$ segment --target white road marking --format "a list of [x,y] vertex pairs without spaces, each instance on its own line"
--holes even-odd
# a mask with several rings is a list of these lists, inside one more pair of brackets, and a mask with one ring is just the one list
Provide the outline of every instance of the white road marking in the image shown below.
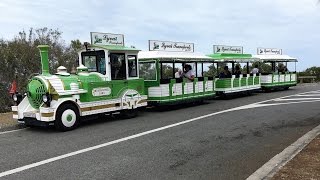
[[306,103],[319,102],[320,100],[319,98],[319,100],[303,101],[292,102],[280,103],[276,103],[260,104],[251,105],[254,106],[251,108],[260,107],[272,106],[281,105],[286,105],[293,104]]
[[[153,133],[185,124],[196,121],[216,115],[224,113],[229,112],[240,110],[249,109],[259,107],[271,106],[273,105],[288,104],[299,103],[297,102],[286,103],[270,104],[259,104],[262,103],[272,101],[279,98],[274,98],[276,99],[272,99],[254,103],[247,105],[242,106],[221,111],[201,116],[187,120],[176,123],[158,128],[140,133],[130,136],[119,139],[105,143],[94,146],[76,151],[58,156],[30,164],[13,169],[6,171],[0,173],[0,177],[2,177],[20,172],[29,169],[36,167],[56,161],[63,159],[80,154],[84,153],[98,149],[129,140],[143,136]],[[296,95],[292,95],[281,97],[284,98],[293,96],[297,95],[295,94]],[[308,102],[317,102],[315,101],[305,101]]]
[[280,99],[276,99],[273,101],[293,101],[308,100],[320,100],[320,98],[294,98],[286,99],[282,98]]
[[28,128],[24,128],[15,130],[7,131],[0,132],[0,135],[14,132],[21,131],[26,129]]
[[280,153],[275,156],[266,163],[247,178],[247,180],[267,179],[271,179],[284,165],[292,159],[306,146],[316,137],[320,134],[320,125],[307,133],[285,149]]
[[298,96],[307,97],[312,96],[310,97],[320,96],[320,94],[316,93],[318,94],[306,94],[296,95]]

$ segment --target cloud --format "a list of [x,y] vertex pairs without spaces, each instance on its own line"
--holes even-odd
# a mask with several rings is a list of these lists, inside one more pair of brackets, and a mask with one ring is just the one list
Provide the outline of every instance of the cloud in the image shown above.
[[244,46],[245,53],[256,53],[256,47],[269,47],[282,48],[284,53],[297,57],[301,60],[297,67],[301,70],[313,65],[320,66],[316,58],[319,54],[317,48],[320,37],[319,33],[320,27],[320,6],[316,0],[278,0],[260,1],[252,0],[234,1],[202,0],[196,1],[192,0],[176,1],[164,0],[160,1],[140,0],[131,1],[127,0],[111,1],[89,0],[70,1],[55,0],[41,0],[28,2],[21,0],[3,0],[0,4],[0,16],[5,18],[0,19],[1,28],[0,37],[9,39],[23,29],[27,30],[31,27],[40,27],[59,28],[63,33],[63,37],[67,42],[73,39],[79,39],[83,41],[90,41],[89,32],[108,32],[125,34],[126,45],[134,45],[141,49],[147,49],[149,39],[191,42],[195,43],[195,50],[204,53],[211,53],[213,44],[240,45]]

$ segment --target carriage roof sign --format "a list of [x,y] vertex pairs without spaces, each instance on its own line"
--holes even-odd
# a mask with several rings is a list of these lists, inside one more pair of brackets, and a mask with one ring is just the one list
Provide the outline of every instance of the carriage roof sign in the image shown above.
[[163,51],[180,52],[194,52],[194,43],[176,42],[167,41],[149,40],[149,51]]
[[215,45],[213,46],[214,52],[214,54],[218,53],[219,55],[219,53],[224,54],[224,53],[231,54],[243,54],[243,47],[241,46],[233,46],[219,45]]
[[274,48],[257,48],[257,54],[260,55],[282,55],[282,49]]
[[124,46],[124,35],[120,34],[103,33],[95,32],[91,32],[91,44],[98,45],[111,45]]

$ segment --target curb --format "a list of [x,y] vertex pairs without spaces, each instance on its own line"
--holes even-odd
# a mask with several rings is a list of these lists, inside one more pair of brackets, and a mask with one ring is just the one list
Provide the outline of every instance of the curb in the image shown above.
[[247,180],[255,180],[259,179],[264,180],[270,179],[286,164],[292,159],[310,143],[313,139],[319,135],[320,135],[320,124],[316,127],[308,132],[300,138],[295,142],[289,146],[280,153],[275,156],[266,163],[247,178]]

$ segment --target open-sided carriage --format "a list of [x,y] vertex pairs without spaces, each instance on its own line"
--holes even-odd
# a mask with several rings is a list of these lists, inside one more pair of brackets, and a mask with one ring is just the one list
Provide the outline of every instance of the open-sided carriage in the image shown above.
[[[210,72],[210,67],[213,67],[213,61],[210,57],[197,53],[193,52],[194,45],[191,43],[186,43],[162,41],[149,41],[149,51],[143,51],[139,53],[139,69],[140,77],[144,78],[145,82],[145,91],[148,96],[148,103],[153,105],[176,104],[186,102],[192,102],[201,101],[205,99],[212,98],[215,96],[214,87],[214,74]],[[184,71],[184,66],[187,64],[191,66],[195,77],[193,81],[190,81],[186,78],[176,76],[179,71]]]
[[294,64],[296,69],[296,65],[297,59],[289,56],[287,55],[282,55],[282,49],[268,48],[258,48],[258,55],[254,55],[253,57],[258,58],[263,63],[267,63],[271,64],[271,70],[270,72],[266,72],[261,74],[261,85],[262,89],[266,90],[281,89],[287,89],[292,86],[296,86],[297,84],[297,75],[295,70],[293,71],[289,71],[288,68],[288,63]]
[[[249,65],[259,60],[258,58],[254,58],[251,54],[243,54],[243,48],[240,46],[227,46],[215,45],[214,48],[214,54],[207,55],[212,58],[213,58],[215,63],[217,64],[216,68],[218,71],[215,81],[215,90],[218,95],[224,95],[232,93],[244,93],[251,92],[257,90],[261,88],[260,79],[260,73],[253,73],[255,74],[250,73]],[[225,67],[220,67],[229,64],[231,63],[231,67],[228,68],[231,69],[231,77],[225,78],[219,77],[219,72]],[[241,74],[237,75],[234,75],[235,67],[241,64],[245,64]]]

